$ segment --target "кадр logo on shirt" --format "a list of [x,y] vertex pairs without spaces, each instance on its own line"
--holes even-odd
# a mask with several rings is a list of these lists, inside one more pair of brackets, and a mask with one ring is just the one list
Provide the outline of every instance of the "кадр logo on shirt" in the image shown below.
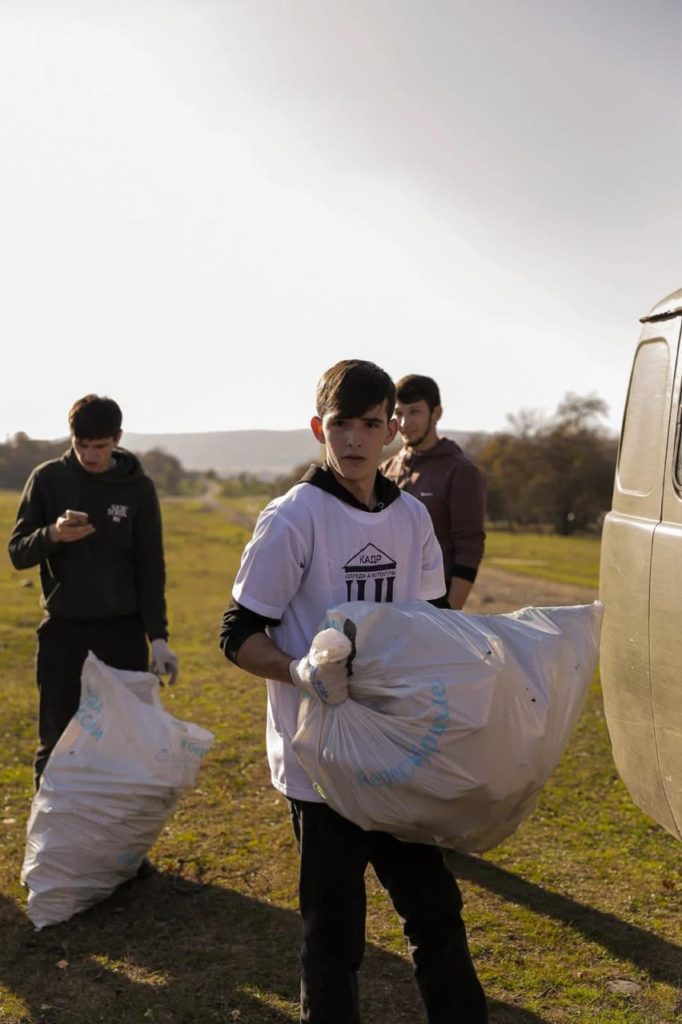
[[396,561],[369,542],[361,550],[351,557],[344,567],[347,596],[347,600],[373,600],[377,602],[391,602],[393,598],[394,583],[396,576]]
[[123,519],[126,519],[128,515],[129,506],[120,504],[111,504],[107,510],[107,515],[115,522],[119,522]]

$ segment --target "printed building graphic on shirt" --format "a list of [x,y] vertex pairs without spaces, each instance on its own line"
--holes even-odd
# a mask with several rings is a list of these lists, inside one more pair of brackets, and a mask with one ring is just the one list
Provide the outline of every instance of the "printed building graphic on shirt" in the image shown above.
[[396,576],[396,561],[373,544],[368,543],[343,566],[346,584],[347,600],[364,600],[387,603],[393,601],[394,584]]

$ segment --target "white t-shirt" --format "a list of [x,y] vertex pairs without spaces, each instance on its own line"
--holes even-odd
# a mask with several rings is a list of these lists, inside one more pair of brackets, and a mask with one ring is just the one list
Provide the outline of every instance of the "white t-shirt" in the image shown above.
[[[358,509],[312,484],[302,482],[269,504],[259,516],[252,539],[245,549],[233,590],[234,599],[246,608],[265,617],[282,621],[267,631],[276,645],[293,658],[305,656],[328,608],[351,600],[390,601],[440,598],[445,592],[442,555],[425,505],[404,492],[382,511],[369,512]],[[300,692],[290,684],[268,680],[267,749],[273,786],[291,798],[320,801],[291,747],[291,740],[296,730]]]

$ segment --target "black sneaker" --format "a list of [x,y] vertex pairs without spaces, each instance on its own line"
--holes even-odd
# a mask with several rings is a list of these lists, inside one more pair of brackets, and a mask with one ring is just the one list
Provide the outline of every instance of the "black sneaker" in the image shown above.
[[156,873],[156,868],[149,858],[146,855],[141,862],[136,874],[137,879],[147,877],[152,874]]

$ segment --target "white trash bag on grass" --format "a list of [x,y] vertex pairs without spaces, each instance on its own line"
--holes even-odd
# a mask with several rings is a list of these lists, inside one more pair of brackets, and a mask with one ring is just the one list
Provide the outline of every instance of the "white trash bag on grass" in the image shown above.
[[363,828],[386,831],[408,841],[434,843],[465,852],[484,852],[508,837],[533,810],[539,792],[564,751],[597,666],[603,607],[598,601],[591,605],[523,609],[509,614],[473,616],[416,601],[399,604],[349,602],[329,610],[321,628],[336,627],[355,640],[349,700],[335,707],[307,697],[301,703],[293,748],[314,785],[331,807]]
[[173,718],[162,706],[155,674],[113,669],[89,653],[82,670],[82,702],[51,754],[31,807],[21,880],[28,888],[28,914],[37,929],[66,920],[110,895],[119,885],[133,877],[168,818],[181,793],[194,786],[201,761],[214,740],[214,735],[199,726]]

